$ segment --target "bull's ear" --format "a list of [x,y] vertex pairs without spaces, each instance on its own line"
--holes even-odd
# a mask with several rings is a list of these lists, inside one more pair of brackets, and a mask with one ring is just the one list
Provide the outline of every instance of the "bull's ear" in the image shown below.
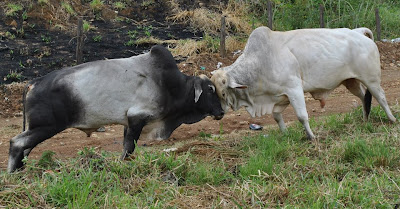
[[201,87],[201,80],[198,80],[194,82],[194,83],[195,98],[194,99],[194,100],[196,104],[199,99],[203,91]]
[[239,84],[232,80],[229,82],[229,87],[232,88],[244,89],[248,87],[245,85]]

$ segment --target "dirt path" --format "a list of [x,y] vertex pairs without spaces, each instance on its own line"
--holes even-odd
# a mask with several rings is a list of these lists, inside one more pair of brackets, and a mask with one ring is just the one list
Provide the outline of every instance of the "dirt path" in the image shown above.
[[[99,132],[95,133],[90,137],[86,137],[86,134],[76,129],[68,129],[37,146],[30,155],[30,158],[38,159],[44,150],[50,150],[56,152],[57,158],[64,158],[76,156],[78,150],[84,147],[96,147],[101,150],[120,152],[122,151],[122,145],[123,127],[115,125],[113,126],[106,126],[106,132]],[[166,144],[171,145],[178,141],[190,139],[197,136],[202,132],[209,134],[219,134],[221,128],[226,135],[237,130],[248,130],[249,123],[255,123],[263,125],[272,124],[277,126],[271,115],[255,118],[251,118],[245,110],[242,109],[236,112],[229,111],[221,121],[217,121],[213,120],[209,117],[195,124],[189,125],[183,125],[174,131],[170,139],[159,142],[139,141],[139,145],[149,145]],[[312,99],[307,94],[307,107],[310,118],[329,115],[335,113],[349,112],[357,106],[361,104],[358,98],[351,94],[343,87],[340,87],[332,93],[327,101],[326,112],[320,113],[319,102]],[[5,169],[6,167],[10,139],[21,131],[22,127],[22,117],[18,116],[10,118],[0,118],[0,169]],[[400,101],[400,67],[396,67],[390,70],[382,70],[382,85],[385,91],[390,105],[394,105]],[[284,116],[285,122],[290,122],[297,121],[291,105],[284,112]],[[378,104],[373,99],[373,106]]]

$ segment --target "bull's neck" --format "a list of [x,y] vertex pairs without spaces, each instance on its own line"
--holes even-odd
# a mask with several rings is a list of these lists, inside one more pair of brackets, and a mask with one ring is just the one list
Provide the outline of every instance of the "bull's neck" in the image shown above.
[[193,76],[189,76],[185,75],[185,88],[183,89],[182,90],[179,100],[180,101],[175,104],[175,114],[169,116],[169,118],[173,118],[173,119],[178,126],[183,123],[188,124],[190,124],[198,121],[206,117],[206,115],[200,111],[199,107],[199,103],[195,103],[194,98],[195,98],[195,94],[194,83],[196,79],[200,79],[200,78]]

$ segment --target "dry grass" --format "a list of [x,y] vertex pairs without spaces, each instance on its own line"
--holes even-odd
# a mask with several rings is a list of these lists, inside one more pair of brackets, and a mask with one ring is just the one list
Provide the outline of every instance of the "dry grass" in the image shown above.
[[226,23],[228,32],[241,33],[248,34],[252,31],[252,27],[246,20],[245,4],[242,2],[230,1],[226,7],[221,6],[218,8],[219,12],[216,12],[207,8],[197,8],[193,10],[184,10],[180,9],[179,4],[174,0],[170,0],[173,15],[168,20],[190,23],[189,24],[193,27],[205,32],[209,34],[216,35],[219,33],[221,25],[221,17],[226,15]]
[[185,40],[179,40],[177,41],[175,46],[171,51],[174,56],[178,56],[187,57],[192,56],[201,52],[205,50],[206,49],[206,45],[205,43],[201,41],[197,41],[192,39],[187,39]]

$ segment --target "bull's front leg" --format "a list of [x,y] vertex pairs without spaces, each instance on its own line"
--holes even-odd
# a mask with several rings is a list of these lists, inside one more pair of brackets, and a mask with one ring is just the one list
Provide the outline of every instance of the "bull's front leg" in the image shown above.
[[276,122],[277,122],[279,127],[282,132],[286,132],[287,131],[286,126],[284,120],[282,116],[282,113],[285,109],[289,103],[281,105],[275,105],[273,109],[273,117]]
[[124,126],[124,138],[123,145],[124,149],[123,153],[121,157],[121,160],[129,159],[135,148],[135,144],[136,144],[140,136],[142,130],[146,123],[148,117],[144,115],[136,115],[134,116],[128,117],[128,126]]

